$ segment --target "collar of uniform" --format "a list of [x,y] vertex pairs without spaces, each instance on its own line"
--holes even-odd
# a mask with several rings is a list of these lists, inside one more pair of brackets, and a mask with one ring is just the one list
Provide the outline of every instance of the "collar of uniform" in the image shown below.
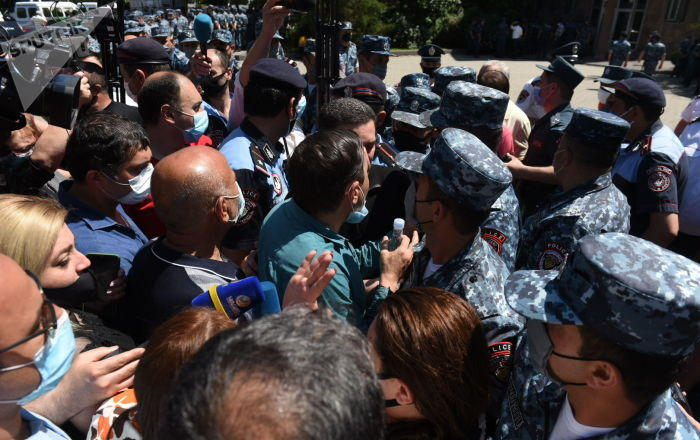
[[630,150],[634,151],[643,143],[648,136],[652,136],[664,126],[660,119],[653,123],[636,138],[631,142],[629,144],[626,150]]
[[345,238],[321,223],[315,218],[302,209],[293,198],[282,203],[289,204],[289,211],[292,217],[299,220],[303,224],[308,227],[309,231],[313,232],[331,241],[345,246],[349,246],[349,244]]
[[[678,425],[686,425],[689,433],[694,431],[686,417],[682,414],[671,394],[671,390],[667,389],[653,400],[645,407],[641,409],[638,413],[625,423],[603,437],[611,439],[624,438],[644,440],[649,440],[661,438],[666,438],[667,433],[669,438],[683,438],[682,431],[680,431]],[[676,414],[675,420],[669,418],[671,412]]]
[[549,201],[542,205],[545,206],[563,201],[566,201],[578,198],[586,194],[599,191],[608,187],[612,184],[612,178],[610,173],[605,173],[595,178],[575,186],[567,191],[559,191],[550,196]]
[[452,274],[449,278],[453,280],[460,279],[467,272],[473,269],[484,257],[484,246],[485,242],[481,239],[481,230],[479,229],[472,242],[464,247],[458,254],[454,256],[444,264],[433,274],[429,278],[437,277],[435,275]]
[[[76,198],[68,192],[73,182],[69,180],[62,182],[59,186],[58,199],[63,206],[69,209],[69,213],[72,213],[77,216],[83,221],[93,230],[107,229],[111,227],[126,227]],[[116,209],[121,214],[124,219],[128,218],[119,204]]]
[[[263,133],[246,117],[241,124],[240,128],[246,135],[257,143],[261,143],[261,145],[268,143],[268,141]],[[283,147],[279,140],[273,145],[275,151],[279,152],[283,152]]]
[[539,124],[548,121],[555,115],[568,108],[571,108],[570,103],[571,102],[567,102],[567,103],[561,105],[555,108],[548,113],[541,117],[535,124]]

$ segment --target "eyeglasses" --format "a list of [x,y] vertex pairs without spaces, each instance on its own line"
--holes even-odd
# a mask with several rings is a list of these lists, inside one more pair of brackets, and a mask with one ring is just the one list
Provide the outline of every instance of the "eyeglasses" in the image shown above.
[[53,304],[45,297],[38,278],[32,272],[25,270],[26,274],[35,281],[39,290],[43,297],[43,302],[41,306],[40,317],[40,321],[41,329],[11,345],[0,349],[0,354],[6,352],[35,338],[42,335],[46,336],[47,339],[52,337],[57,327],[57,320]]

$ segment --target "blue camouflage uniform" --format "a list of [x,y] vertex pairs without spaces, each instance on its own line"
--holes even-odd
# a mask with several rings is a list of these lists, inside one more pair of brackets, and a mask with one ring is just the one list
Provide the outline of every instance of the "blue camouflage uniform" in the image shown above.
[[[346,48],[343,44],[339,44],[339,56],[340,72],[341,76],[348,76],[355,73],[358,63],[358,54],[356,44],[349,40],[349,44]],[[348,21],[342,23],[341,30],[353,30],[352,23]]]
[[625,39],[620,40],[614,40],[610,45],[609,51],[613,52],[610,61],[610,65],[620,66],[627,60],[627,56],[631,53],[632,47],[630,42]]
[[[515,339],[523,324],[522,319],[507,306],[503,292],[504,284],[509,272],[506,266],[487,242],[478,233],[474,240],[428,277],[424,279],[424,274],[431,257],[427,247],[415,256],[402,287],[426,286],[440,288],[457,294],[469,302],[476,310],[483,324],[489,349],[489,359],[494,389],[493,398],[497,400],[497,389],[503,384],[509,373],[511,349],[515,344]],[[397,164],[409,171],[425,174],[449,197],[461,205],[475,211],[488,210],[511,184],[512,176],[500,159],[476,137],[463,130],[447,127],[440,135],[427,155],[411,152],[401,152],[397,157]]]
[[[628,350],[647,355],[677,359],[691,354],[700,337],[700,265],[639,238],[619,233],[607,233],[584,237],[562,272],[554,271],[520,271],[511,275],[506,285],[506,296],[511,307],[528,319],[527,330],[518,347],[506,398],[502,403],[495,440],[545,440],[551,435],[567,397],[565,390],[546,376],[543,371],[552,348],[543,323],[588,326],[610,341]],[[700,437],[672,397],[671,390],[665,390],[625,423],[593,438],[599,440],[692,440]]]
[[[502,129],[503,119],[509,103],[509,97],[504,93],[494,89],[465,81],[451,81],[445,90],[440,106],[436,111],[424,113],[421,117],[424,122],[434,127],[460,127],[468,130],[472,128],[483,127],[492,130]],[[482,224],[482,236],[494,249],[498,255],[502,258],[509,270],[514,270],[521,231],[521,222],[520,207],[512,185],[509,185],[492,207],[488,219]],[[489,145],[492,151],[497,151],[498,145]]]
[[[608,172],[565,191],[556,192],[543,204],[541,209],[526,219],[523,230],[521,247],[518,257],[517,269],[560,269],[574,249],[576,244],[583,236],[608,232],[628,233],[630,228],[630,209],[624,194],[612,184],[612,175]],[[571,122],[565,130],[565,137],[575,139],[584,143],[591,150],[605,147],[617,149],[629,130],[629,123],[619,117],[600,111],[581,108],[575,110]]]
[[[661,59],[666,53],[666,46],[658,40],[656,41],[647,43],[644,49],[644,54],[643,69],[644,73],[649,75],[653,75]],[[652,32],[652,36],[658,36],[658,34]]]
[[435,70],[434,77],[433,92],[441,96],[449,84],[454,81],[464,81],[474,83],[476,82],[476,74],[475,70],[469,67],[453,66],[444,66]]

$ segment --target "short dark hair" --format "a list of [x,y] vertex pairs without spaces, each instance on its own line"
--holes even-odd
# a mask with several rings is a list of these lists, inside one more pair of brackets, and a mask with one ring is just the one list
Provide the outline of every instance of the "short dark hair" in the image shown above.
[[170,72],[157,78],[146,81],[139,92],[138,97],[138,110],[145,125],[156,125],[159,121],[161,109],[163,105],[167,104],[173,107],[177,107],[179,100],[182,79],[180,74],[174,72]]
[[490,70],[482,74],[478,79],[477,84],[492,88],[500,91],[508,95],[510,87],[508,77],[502,72],[497,70]]
[[87,172],[91,170],[115,172],[118,167],[132,158],[137,152],[150,147],[149,139],[144,129],[139,125],[119,115],[103,112],[96,112],[86,116],[79,121],[69,137],[62,165],[72,176],[75,180],[80,181],[84,180]]
[[546,78],[548,82],[552,82],[557,84],[559,86],[560,92],[561,97],[566,101],[570,101],[572,99],[574,91],[563,79],[558,76],[546,71],[542,72],[542,78]]
[[620,143],[609,141],[605,142],[597,141],[594,147],[590,144],[592,143],[573,138],[565,134],[567,144],[567,149],[572,152],[577,162],[590,167],[605,169],[612,167],[619,154]]
[[343,129],[324,130],[309,136],[296,148],[287,165],[287,175],[291,194],[296,203],[309,214],[315,214],[334,211],[340,204],[348,185],[354,181],[364,182],[363,164],[364,160],[364,149],[357,134],[349,130]]
[[108,93],[106,78],[104,74],[100,74],[96,72],[87,72],[86,75],[91,86],[92,85],[101,85],[101,93]]
[[154,73],[164,71],[172,71],[171,67],[169,63],[145,63],[141,64],[121,64],[128,75],[132,76],[136,70],[141,70],[147,77]]
[[580,356],[585,358],[605,360],[613,364],[620,370],[626,394],[628,398],[639,405],[645,405],[651,400],[663,392],[676,382],[681,371],[685,365],[688,358],[672,358],[648,355],[633,351],[618,345],[596,332],[592,327],[584,326],[578,326],[582,339],[582,345],[580,351]]
[[428,198],[434,200],[438,200],[442,202],[453,215],[453,225],[460,234],[466,235],[471,233],[478,229],[483,222],[488,218],[490,211],[475,211],[460,204],[455,200],[450,197],[443,192],[432,179],[428,178]]
[[260,75],[253,75],[244,89],[244,111],[247,115],[268,118],[273,118],[286,109],[291,98],[296,98],[297,105],[302,94],[302,90]]
[[382,362],[382,374],[400,379],[406,383],[415,397],[415,405],[422,415],[432,422],[439,433],[435,438],[466,438],[488,405],[488,393],[489,371],[486,340],[480,319],[473,307],[460,297],[450,292],[430,287],[417,287],[399,291],[387,297],[379,308],[374,323],[375,349]]
[[370,106],[362,101],[354,98],[339,98],[331,101],[321,107],[318,118],[319,130],[325,130],[336,129],[342,127],[365,124],[376,119],[376,114]]
[[181,368],[171,393],[165,415],[161,419],[160,438],[186,438],[194,440],[238,438],[242,440],[262,438],[331,439],[383,439],[383,396],[371,359],[367,340],[357,329],[333,316],[324,309],[314,312],[297,306],[277,314],[266,316],[241,328],[223,331],[209,340],[195,356]]

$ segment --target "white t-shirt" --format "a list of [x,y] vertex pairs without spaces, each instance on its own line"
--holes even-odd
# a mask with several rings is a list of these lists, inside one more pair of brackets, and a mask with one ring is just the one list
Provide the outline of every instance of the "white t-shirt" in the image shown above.
[[442,264],[436,264],[434,263],[432,258],[431,258],[426,266],[423,277],[424,280],[431,276],[433,274],[439,269],[442,267]]
[[567,396],[561,409],[555,425],[549,440],[574,440],[587,438],[605,434],[614,430],[616,428],[602,428],[583,425],[576,421],[574,416]]
[[700,97],[697,97],[691,101],[681,114],[681,119],[686,122],[689,123],[696,119],[700,116]]
[[516,40],[517,39],[521,38],[523,34],[523,30],[521,26],[519,25],[514,25],[516,26],[511,26],[512,32],[512,39]]

